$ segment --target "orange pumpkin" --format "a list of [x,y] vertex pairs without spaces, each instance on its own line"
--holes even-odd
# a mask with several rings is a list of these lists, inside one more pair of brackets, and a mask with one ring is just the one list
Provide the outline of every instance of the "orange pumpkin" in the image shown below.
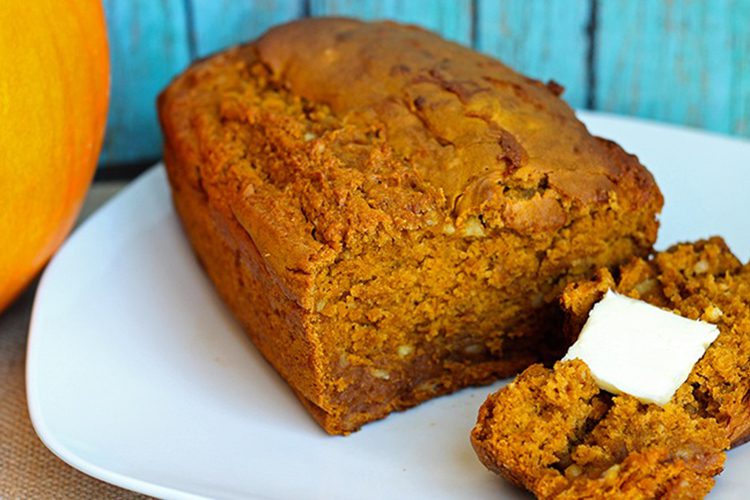
[[109,96],[109,58],[103,9],[99,0],[8,0],[0,4],[0,311],[24,288],[59,246],[73,225],[96,166],[104,132]]

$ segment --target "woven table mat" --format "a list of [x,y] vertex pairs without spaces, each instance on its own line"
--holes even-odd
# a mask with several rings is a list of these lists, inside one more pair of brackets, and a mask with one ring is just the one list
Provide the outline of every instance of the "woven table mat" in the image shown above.
[[[35,286],[31,286],[9,309],[0,314],[0,499],[29,498],[72,498],[117,499],[146,498],[89,477],[64,463],[45,447],[34,432],[28,414],[25,391],[25,358],[26,342]],[[123,183],[103,183],[94,185],[84,206],[82,218],[120,189]]]

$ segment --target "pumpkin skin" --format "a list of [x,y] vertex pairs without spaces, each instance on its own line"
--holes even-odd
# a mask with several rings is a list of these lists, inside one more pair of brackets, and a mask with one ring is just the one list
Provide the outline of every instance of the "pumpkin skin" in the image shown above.
[[102,142],[109,99],[109,58],[103,9],[99,0],[5,0],[0,3],[0,138],[0,312],[26,286],[58,247],[72,227],[95,170]]

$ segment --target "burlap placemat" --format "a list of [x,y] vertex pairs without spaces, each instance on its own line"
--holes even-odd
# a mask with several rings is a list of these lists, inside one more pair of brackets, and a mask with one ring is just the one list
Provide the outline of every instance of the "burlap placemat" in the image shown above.
[[[73,498],[118,499],[146,498],[136,494],[94,479],[67,465],[48,450],[34,433],[28,414],[25,392],[25,359],[26,341],[33,297],[33,286],[7,310],[0,314],[0,499],[24,498]],[[121,187],[121,183],[97,184],[91,191],[84,209],[84,217]]]

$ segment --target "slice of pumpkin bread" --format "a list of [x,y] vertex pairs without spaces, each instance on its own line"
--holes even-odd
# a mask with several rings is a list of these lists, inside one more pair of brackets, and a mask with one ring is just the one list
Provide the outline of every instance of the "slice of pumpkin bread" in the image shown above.
[[750,264],[742,266],[720,238],[675,246],[648,259],[635,259],[613,272],[602,268],[594,279],[569,285],[560,299],[566,314],[566,333],[570,342],[575,340],[593,305],[610,289],[672,311],[686,317],[716,323],[721,334],[692,369],[690,376],[665,406],[642,403],[630,395],[611,395],[598,387],[585,363],[579,360],[559,362],[551,369],[535,364],[505,388],[491,395],[482,407],[470,439],[481,461],[489,468],[543,498],[656,498],[694,498],[704,496],[714,484],[713,477],[722,471],[726,448],[745,442],[750,432],[750,410],[747,399],[750,383]]

